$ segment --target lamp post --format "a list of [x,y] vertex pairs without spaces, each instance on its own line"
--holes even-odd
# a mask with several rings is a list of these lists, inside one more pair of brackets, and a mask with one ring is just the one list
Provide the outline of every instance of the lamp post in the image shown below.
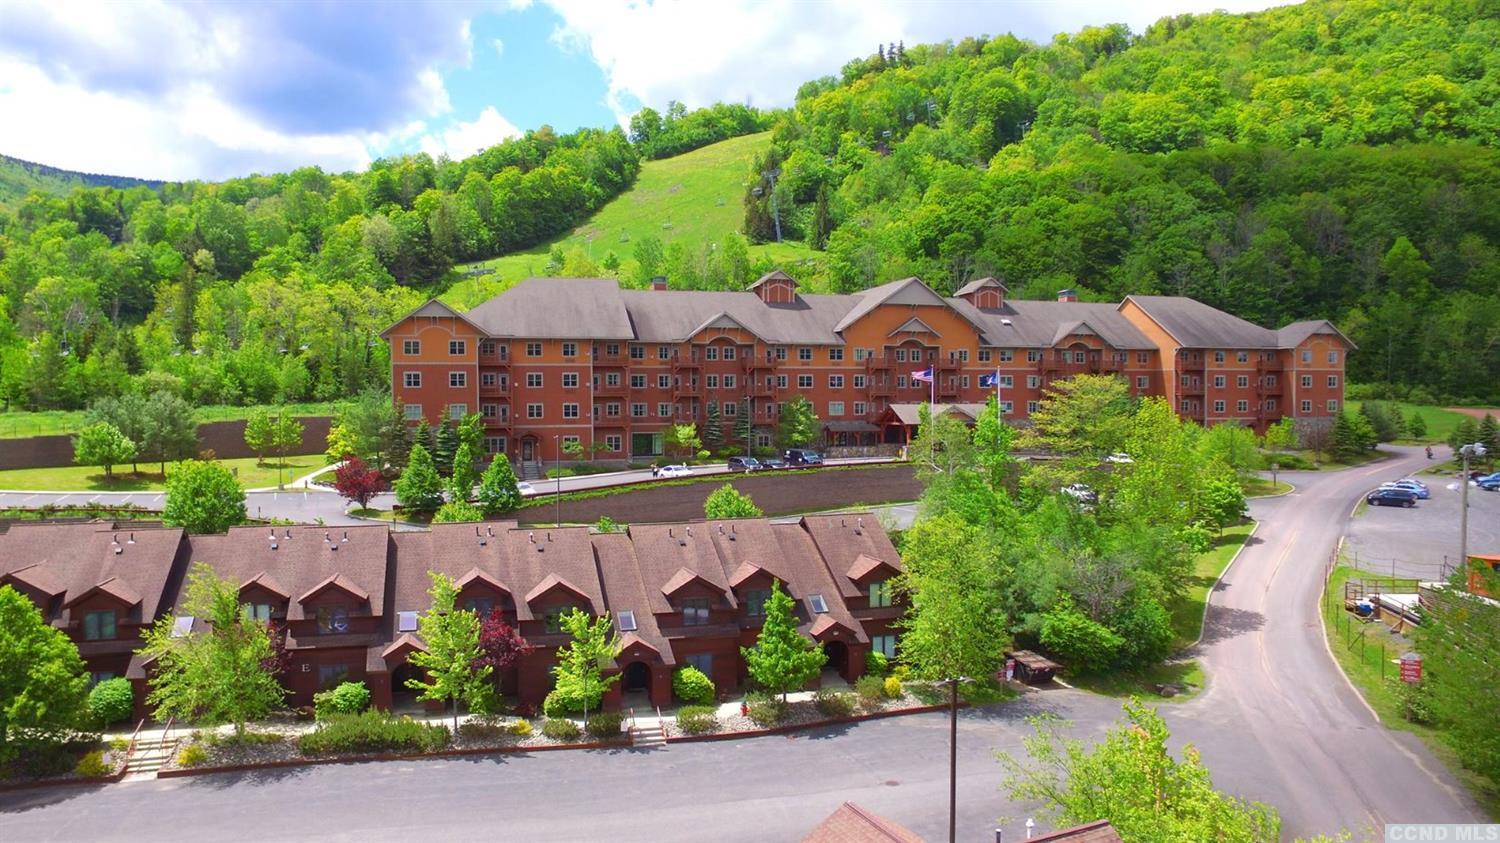
[[560,472],[560,435],[554,435],[554,471],[556,475],[555,480],[554,510],[555,512],[555,526],[560,527],[560,488],[562,476]]
[[949,679],[950,687],[950,770],[949,843],[956,843],[956,778],[957,756],[957,729],[958,695],[959,683],[965,681],[966,677],[958,676]]
[[746,435],[746,443],[745,456],[749,459],[752,455],[752,448],[751,446],[753,434],[754,421],[753,406],[753,397],[747,394],[745,397],[745,407],[748,418],[746,425],[747,430]]
[[1468,500],[1469,472],[1470,459],[1484,457],[1487,453],[1486,447],[1481,443],[1470,443],[1462,446],[1459,450],[1462,459],[1461,486],[1460,550],[1459,566],[1466,571],[1468,567],[1467,540]]

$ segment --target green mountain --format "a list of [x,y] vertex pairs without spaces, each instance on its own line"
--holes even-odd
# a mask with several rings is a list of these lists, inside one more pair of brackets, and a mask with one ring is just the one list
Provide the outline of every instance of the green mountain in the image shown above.
[[34,190],[58,196],[65,196],[77,187],[102,187],[126,188],[134,186],[160,187],[162,182],[117,176],[101,175],[64,170],[0,154],[0,207],[13,207],[28,193]]

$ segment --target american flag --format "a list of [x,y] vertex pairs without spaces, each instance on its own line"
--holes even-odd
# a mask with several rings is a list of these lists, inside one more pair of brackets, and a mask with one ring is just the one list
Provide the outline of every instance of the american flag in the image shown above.
[[933,378],[933,373],[931,368],[911,372],[911,376],[914,381],[928,382],[932,382]]

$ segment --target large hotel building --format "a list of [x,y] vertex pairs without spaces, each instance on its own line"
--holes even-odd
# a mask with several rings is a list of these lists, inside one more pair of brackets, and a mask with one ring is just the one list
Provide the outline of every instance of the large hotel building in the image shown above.
[[522,462],[556,459],[563,444],[575,441],[597,459],[651,458],[662,453],[663,431],[673,423],[704,424],[716,408],[726,442],[734,442],[739,415],[749,412],[755,446],[769,446],[783,401],[800,394],[811,401],[830,445],[864,445],[904,441],[899,421],[918,402],[980,403],[997,394],[1005,420],[1024,424],[1052,382],[1082,373],[1109,373],[1124,379],[1134,395],[1166,397],[1182,416],[1202,424],[1241,423],[1259,430],[1282,418],[1327,419],[1342,407],[1346,354],[1354,345],[1328,321],[1314,319],[1269,330],[1183,296],[1130,296],[1118,304],[1081,302],[1067,289],[1053,301],[1013,300],[993,277],[974,280],[947,298],[913,277],[849,295],[803,294],[789,275],[774,270],[742,292],[672,291],[660,280],[645,290],[621,289],[613,279],[531,278],[463,314],[434,299],[388,328],[394,397],[408,422],[434,422],[478,411],[486,421],[486,448]]

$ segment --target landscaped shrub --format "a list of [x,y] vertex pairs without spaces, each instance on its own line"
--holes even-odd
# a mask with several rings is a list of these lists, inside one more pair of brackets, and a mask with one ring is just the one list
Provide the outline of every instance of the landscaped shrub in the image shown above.
[[674,672],[672,683],[674,694],[680,699],[690,704],[705,705],[713,701],[716,693],[714,684],[702,671],[692,666],[685,666]]
[[523,718],[512,722],[507,727],[510,734],[524,738],[533,735],[533,727],[530,721]]
[[578,739],[581,733],[579,727],[573,720],[549,717],[543,724],[542,731],[543,735],[550,739],[564,741],[573,741]]
[[901,680],[894,676],[888,676],[883,681],[883,694],[888,699],[899,699],[903,694]]
[[676,718],[677,727],[687,734],[692,735],[703,734],[717,730],[718,722],[715,709],[711,706],[697,705],[691,705],[680,708]]
[[471,718],[460,725],[458,729],[459,735],[466,739],[476,741],[495,741],[509,733],[508,727],[495,718],[486,717]]
[[193,736],[195,742],[208,746],[226,745],[231,746],[255,746],[282,742],[286,738],[282,734],[274,732],[260,732],[247,730],[242,733],[195,732]]
[[[578,714],[584,712],[584,707],[582,694],[571,688],[566,689],[560,687],[548,693],[543,702],[543,713],[550,717],[560,717],[571,714]],[[596,691],[589,701],[588,710],[593,711],[599,709],[602,696],[602,692]]]
[[593,737],[605,739],[617,738],[621,734],[622,715],[618,712],[602,712],[588,717],[585,727],[587,734]]
[[1178,527],[1175,531],[1175,537],[1194,553],[1205,553],[1213,547],[1214,533],[1212,529],[1200,523],[1195,523]]
[[889,669],[889,659],[884,653],[873,650],[866,655],[865,666],[865,673],[880,676],[886,675]]
[[1427,724],[1431,722],[1432,718],[1426,686],[1422,683],[1396,682],[1396,693],[1403,718],[1411,722],[1421,724]]
[[94,750],[84,755],[76,764],[73,771],[77,775],[83,777],[98,777],[106,775],[112,772],[112,768],[105,763],[102,750]]
[[763,727],[774,726],[786,718],[786,706],[778,697],[757,696],[747,698],[748,717],[756,724]]
[[885,698],[884,690],[885,684],[883,678],[875,676],[863,676],[855,683],[855,690],[859,697],[860,703],[865,709],[879,709]]
[[176,760],[178,765],[182,767],[192,767],[199,766],[207,762],[208,758],[207,752],[204,747],[196,743],[190,743],[183,747],[178,753]]
[[442,748],[448,744],[450,737],[448,730],[444,726],[422,724],[408,717],[397,718],[381,711],[367,711],[353,715],[335,715],[322,723],[312,732],[302,735],[298,740],[298,749],[305,755],[402,751],[407,752],[431,752]]
[[1271,462],[1275,462],[1280,470],[1311,470],[1313,466],[1311,461],[1299,454],[1291,453],[1266,454],[1264,461],[1268,467]]
[[129,680],[122,677],[116,677],[99,682],[89,693],[88,706],[96,724],[102,727],[115,723],[129,720],[133,712],[133,691]]
[[817,710],[826,717],[846,717],[853,714],[855,707],[855,701],[853,695],[824,689],[816,692],[814,696],[814,704]]
[[370,706],[371,694],[363,682],[343,682],[334,688],[314,695],[315,717],[318,721],[323,721],[337,715],[359,714]]

